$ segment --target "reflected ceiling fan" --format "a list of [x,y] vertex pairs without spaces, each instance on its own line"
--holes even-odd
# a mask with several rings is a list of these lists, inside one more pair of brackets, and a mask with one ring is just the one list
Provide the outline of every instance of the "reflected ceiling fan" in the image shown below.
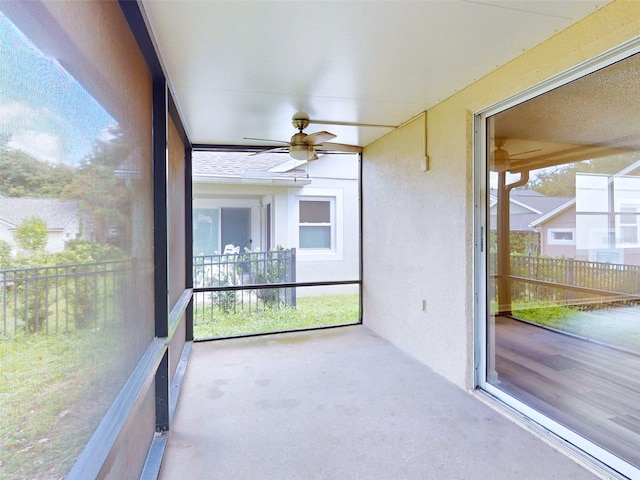
[[283,141],[249,137],[243,138],[246,140],[251,140],[275,142],[287,144],[284,146],[258,152],[257,151],[254,155],[287,151],[293,159],[303,161],[311,161],[319,159],[316,149],[334,152],[355,153],[361,152],[362,148],[358,146],[338,143],[327,142],[337,136],[327,131],[324,131],[308,134],[302,131],[310,124],[309,116],[303,112],[298,112],[293,115],[292,122],[293,126],[299,130],[293,135],[289,142]]
[[521,155],[537,152],[543,150],[540,148],[511,154],[505,149],[503,147],[507,140],[506,138],[495,138],[494,142],[496,147],[494,151],[490,168],[492,171],[501,172],[508,171],[511,166],[511,158]]

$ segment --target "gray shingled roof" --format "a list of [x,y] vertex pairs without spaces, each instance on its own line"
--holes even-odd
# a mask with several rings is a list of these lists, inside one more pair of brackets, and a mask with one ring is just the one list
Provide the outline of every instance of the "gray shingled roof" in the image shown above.
[[544,214],[552,210],[565,203],[573,197],[564,197],[546,196],[534,190],[524,189],[515,189],[511,191],[511,199],[540,211]]
[[67,201],[49,198],[26,198],[0,197],[0,220],[14,227],[19,226],[25,218],[32,216],[38,217],[44,220],[49,230],[63,230],[78,214],[80,210],[77,201]]
[[[510,230],[516,232],[532,232],[535,230],[529,226],[532,222],[570,200],[573,197],[557,197],[547,196],[533,190],[523,189],[515,189],[511,191],[510,198],[512,200],[541,212],[538,214],[533,211],[529,213],[510,214]],[[490,219],[491,229],[495,231],[497,219],[493,214]],[[492,189],[491,194],[495,196],[498,193]]]
[[307,172],[305,167],[294,169],[287,172],[275,173],[268,172],[268,170],[291,159],[287,154],[280,154],[276,153],[255,155],[245,152],[222,152],[194,151],[192,154],[192,171],[194,176],[207,176],[234,177],[251,176],[252,173],[261,176],[268,174],[270,178],[295,178],[306,177]]

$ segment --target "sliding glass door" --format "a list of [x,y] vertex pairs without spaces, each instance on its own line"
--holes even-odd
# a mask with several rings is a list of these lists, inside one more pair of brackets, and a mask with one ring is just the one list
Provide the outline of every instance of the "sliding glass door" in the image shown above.
[[486,286],[481,317],[483,368],[479,384],[626,475],[640,478],[640,418],[637,407],[640,403],[640,126],[640,54],[633,55],[569,82],[479,116],[478,125],[484,133],[477,143],[485,152],[481,173],[482,211],[478,216],[482,225],[481,284]]

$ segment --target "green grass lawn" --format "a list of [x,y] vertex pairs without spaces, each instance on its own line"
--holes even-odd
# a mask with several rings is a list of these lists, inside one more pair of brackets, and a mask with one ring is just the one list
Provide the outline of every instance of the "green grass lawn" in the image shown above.
[[10,480],[32,478],[63,478],[87,442],[119,390],[126,376],[123,366],[124,355],[120,355],[122,339],[112,331],[88,330],[49,336],[39,335],[0,337],[0,478]]
[[[0,336],[0,478],[10,480],[44,478],[63,478],[70,469],[114,399],[129,373],[131,367],[124,333],[114,328],[80,330],[54,335],[33,335]],[[196,323],[195,330],[199,338],[352,323],[359,322],[359,298],[357,294],[299,298],[296,308],[269,309],[250,314],[246,312],[235,315],[221,315],[210,307],[199,315],[213,314],[213,320]]]
[[542,303],[515,303],[513,309],[514,316],[539,324],[608,344],[640,352],[640,306],[625,306],[589,311],[583,311],[576,308]]
[[197,339],[221,337],[267,332],[355,323],[359,322],[359,294],[348,294],[346,295],[329,295],[297,298],[296,307],[284,307],[264,308],[258,311],[254,310],[240,310],[235,313],[226,313],[216,305],[194,309],[194,335]]

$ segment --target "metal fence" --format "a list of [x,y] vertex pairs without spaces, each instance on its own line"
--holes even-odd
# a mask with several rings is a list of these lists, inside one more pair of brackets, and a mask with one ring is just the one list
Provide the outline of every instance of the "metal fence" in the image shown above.
[[240,311],[252,311],[281,306],[296,307],[296,289],[291,287],[287,288],[250,288],[275,283],[292,283],[296,281],[296,249],[279,249],[281,250],[247,252],[236,254],[223,254],[195,256],[193,260],[193,268],[194,288],[201,289],[194,294],[194,316],[196,322],[205,309],[223,311],[227,313],[236,313]]
[[113,261],[81,264],[4,270],[0,271],[0,335],[7,336],[20,333],[33,334],[52,334],[88,328],[99,328],[122,317],[118,309],[121,304],[120,296],[126,294],[127,290],[125,283],[131,270],[131,263],[127,261]]
[[[516,255],[511,255],[509,278],[512,286],[512,299],[529,301],[536,300],[567,304],[585,304],[616,301],[638,301],[640,294],[640,266],[578,260]],[[495,255],[491,267],[491,273],[496,274]]]
[[511,275],[530,278],[556,283],[620,293],[638,294],[640,290],[640,266],[576,260],[521,256],[511,256]]

